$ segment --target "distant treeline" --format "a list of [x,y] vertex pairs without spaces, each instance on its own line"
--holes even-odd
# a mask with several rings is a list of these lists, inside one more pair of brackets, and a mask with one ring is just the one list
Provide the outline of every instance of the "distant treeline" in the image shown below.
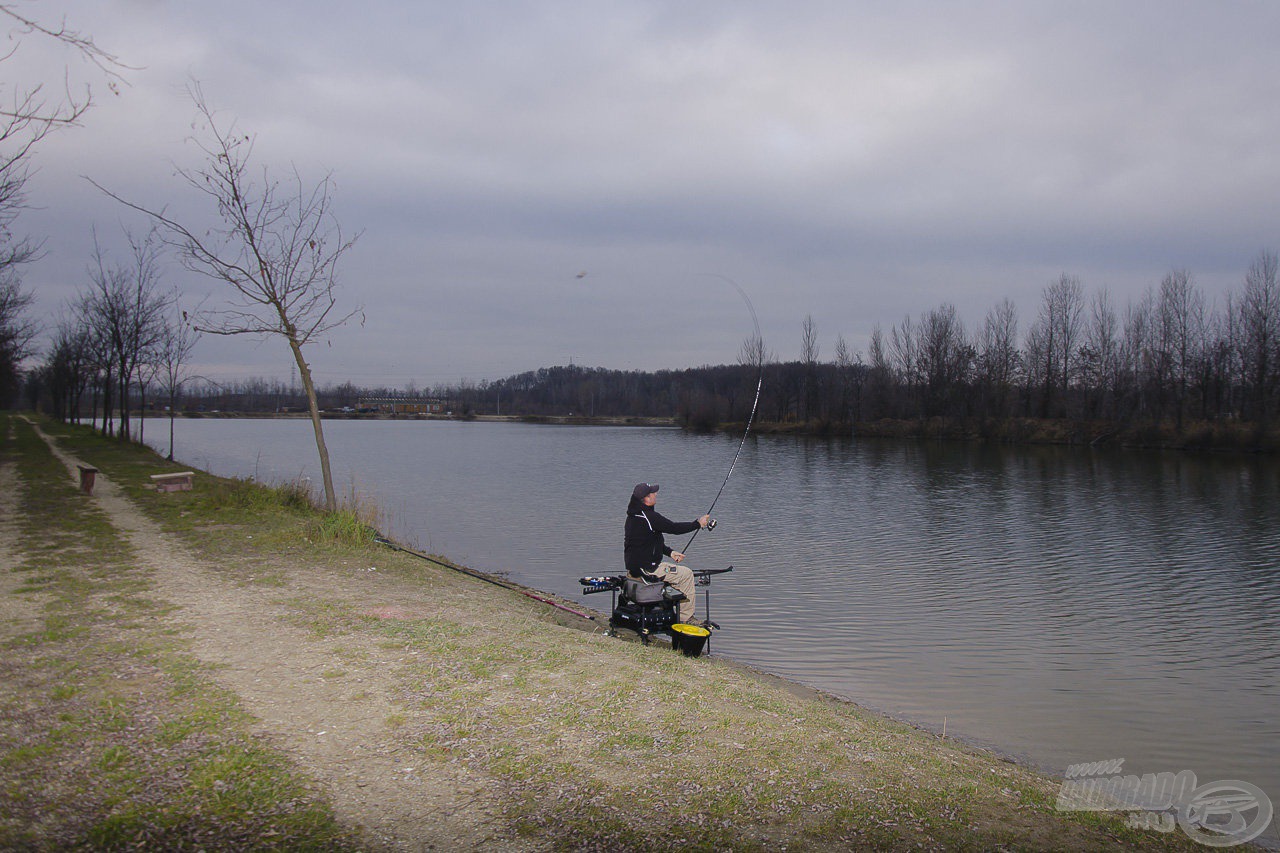
[[[1241,289],[1212,304],[1185,271],[1173,271],[1137,300],[1117,308],[1105,289],[1088,294],[1076,278],[1065,275],[1044,289],[1041,303],[1022,334],[1018,309],[1007,299],[991,309],[978,327],[966,330],[953,305],[945,304],[872,333],[866,353],[854,351],[838,335],[831,359],[822,359],[815,320],[806,318],[800,330],[800,359],[778,362],[758,338],[744,341],[736,364],[661,371],[625,371],[573,366],[547,367],[495,381],[419,389],[363,388],[347,383],[318,390],[323,409],[358,411],[369,398],[401,396],[441,398],[452,416],[669,417],[694,430],[710,430],[744,423],[751,412],[758,381],[763,378],[757,417],[758,428],[833,434],[866,433],[966,436],[1015,441],[1118,442],[1149,445],[1277,449],[1274,430],[1280,402],[1280,268],[1275,255],[1264,251],[1251,266]],[[174,404],[182,410],[266,412],[305,408],[302,392],[259,378],[229,385],[188,384]]]

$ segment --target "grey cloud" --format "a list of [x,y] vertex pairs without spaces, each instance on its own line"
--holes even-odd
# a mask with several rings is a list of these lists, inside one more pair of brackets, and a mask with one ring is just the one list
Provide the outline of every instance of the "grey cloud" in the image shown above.
[[[207,217],[172,177],[170,161],[192,166],[191,108],[182,91],[191,77],[257,141],[260,162],[315,178],[333,171],[344,228],[366,233],[342,272],[352,302],[368,306],[369,325],[342,331],[315,360],[322,378],[331,357],[334,374],[488,378],[569,358],[614,367],[668,367],[733,360],[744,330],[725,303],[734,297],[696,282],[698,272],[729,274],[752,294],[774,351],[793,357],[805,313],[817,316],[821,334],[863,346],[872,327],[952,301],[971,319],[1008,294],[1030,315],[1043,284],[1065,269],[1124,298],[1184,265],[1207,287],[1234,287],[1257,249],[1275,246],[1280,165],[1270,152],[1280,126],[1280,58],[1272,44],[1280,8],[1270,3],[673,3],[372,3],[358,11],[338,3],[77,3],[66,14],[139,69],[119,98],[103,98],[83,127],[63,134],[42,153],[38,185],[46,208],[25,221],[50,235],[50,255],[28,277],[64,294],[84,264],[88,227],[121,219],[83,187],[83,172],[148,202]],[[266,346],[235,356],[210,346],[209,362],[264,373],[288,369]],[[629,329],[666,328],[671,343],[654,351]],[[584,267],[595,290],[562,286]]]

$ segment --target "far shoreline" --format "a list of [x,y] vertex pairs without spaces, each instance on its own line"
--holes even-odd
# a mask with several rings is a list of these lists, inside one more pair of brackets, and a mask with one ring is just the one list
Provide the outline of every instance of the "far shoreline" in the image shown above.
[[[1058,421],[1024,418],[1003,421],[936,419],[920,420],[885,420],[864,423],[800,422],[752,422],[750,432],[760,435],[847,439],[869,438],[944,441],[1011,446],[1060,446],[1086,449],[1145,450],[1264,456],[1280,455],[1280,430],[1261,430],[1234,424],[1198,423],[1179,430],[1171,426],[1148,425],[1123,427],[1107,422]],[[746,428],[743,422],[721,422],[709,427],[689,424],[678,418],[647,416],[535,415],[393,413],[324,411],[320,417],[326,421],[422,421],[546,425],[669,428],[701,433],[743,434]],[[217,411],[175,413],[173,419],[310,419],[306,410],[271,412]],[[152,411],[145,414],[148,419],[166,420],[170,414]]]

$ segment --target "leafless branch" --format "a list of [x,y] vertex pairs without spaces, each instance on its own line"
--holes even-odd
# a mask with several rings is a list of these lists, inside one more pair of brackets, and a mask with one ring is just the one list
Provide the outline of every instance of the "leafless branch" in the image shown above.
[[336,505],[310,369],[301,349],[361,312],[358,308],[338,317],[336,313],[337,264],[359,237],[346,238],[332,210],[333,177],[328,173],[317,183],[308,187],[294,167],[284,181],[276,181],[265,167],[259,173],[250,168],[255,138],[238,132],[233,122],[221,122],[196,82],[188,90],[202,119],[204,136],[192,139],[205,158],[201,168],[177,170],[180,177],[193,191],[209,200],[218,213],[218,223],[206,231],[197,231],[160,210],[131,202],[92,181],[104,194],[152,219],[160,229],[162,240],[175,250],[185,268],[227,284],[230,296],[224,307],[203,311],[198,330],[213,335],[276,335],[288,342],[310,403],[329,508]]

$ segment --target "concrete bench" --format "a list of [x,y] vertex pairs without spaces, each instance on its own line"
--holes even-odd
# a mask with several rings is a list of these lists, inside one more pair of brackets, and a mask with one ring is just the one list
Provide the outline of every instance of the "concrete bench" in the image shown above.
[[166,492],[192,490],[194,472],[188,471],[162,474],[151,475],[152,480],[159,491]]
[[84,465],[77,465],[80,475],[80,488],[86,494],[91,495],[95,484],[95,480],[98,470],[96,467]]

